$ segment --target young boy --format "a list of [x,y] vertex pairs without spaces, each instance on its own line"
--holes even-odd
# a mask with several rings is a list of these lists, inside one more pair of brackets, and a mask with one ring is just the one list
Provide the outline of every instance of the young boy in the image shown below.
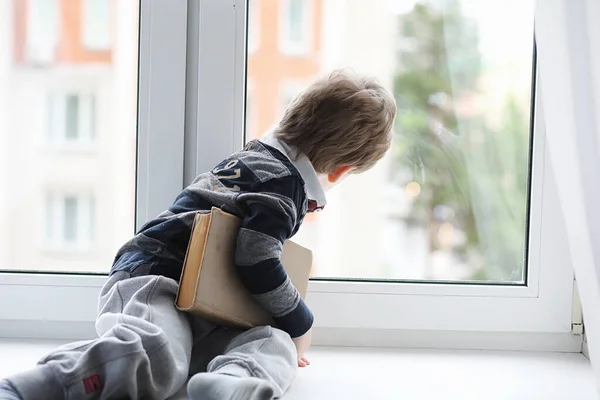
[[[96,327],[99,338],[63,346],[40,361],[35,369],[15,375],[0,383],[0,399],[166,399],[178,392],[192,375],[187,388],[190,399],[223,400],[271,399],[282,396],[294,379],[297,367],[310,364],[304,355],[310,344],[313,315],[291,283],[279,261],[283,242],[297,232],[306,213],[322,209],[326,204],[324,192],[350,174],[370,169],[390,147],[396,108],[393,97],[373,79],[337,71],[311,85],[290,105],[278,126],[260,141],[252,141],[241,151],[224,160],[213,170],[200,176],[180,194],[169,209],[145,225],[138,234],[119,250],[107,281],[101,292]],[[244,331],[225,328],[178,310],[174,304],[194,214],[199,210],[210,210],[215,205],[244,219],[238,237],[235,261],[241,280],[262,306],[272,314],[278,328],[260,327]]]

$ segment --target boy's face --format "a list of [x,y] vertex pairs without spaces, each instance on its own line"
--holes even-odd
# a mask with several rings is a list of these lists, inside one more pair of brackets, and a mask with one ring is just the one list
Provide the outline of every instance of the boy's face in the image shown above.
[[327,191],[336,186],[342,181],[349,175],[350,175],[355,168],[348,166],[340,167],[333,172],[328,174],[320,174],[319,179],[324,191]]

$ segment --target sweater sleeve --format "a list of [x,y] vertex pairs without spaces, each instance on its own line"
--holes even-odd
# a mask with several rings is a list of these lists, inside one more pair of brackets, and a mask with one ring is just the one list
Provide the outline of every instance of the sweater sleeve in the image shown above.
[[297,178],[289,177],[274,179],[261,185],[258,190],[240,195],[240,199],[247,211],[238,236],[235,258],[236,267],[242,282],[262,307],[272,315],[278,327],[294,337],[303,336],[313,325],[313,315],[288,277],[280,261],[284,241],[290,237],[296,224],[299,193],[304,190]]

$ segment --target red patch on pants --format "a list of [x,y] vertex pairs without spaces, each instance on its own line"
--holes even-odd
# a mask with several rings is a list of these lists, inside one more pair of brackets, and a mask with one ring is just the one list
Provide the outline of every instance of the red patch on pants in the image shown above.
[[100,375],[94,375],[83,379],[83,383],[85,388],[86,393],[88,394],[96,392],[100,390],[101,384]]

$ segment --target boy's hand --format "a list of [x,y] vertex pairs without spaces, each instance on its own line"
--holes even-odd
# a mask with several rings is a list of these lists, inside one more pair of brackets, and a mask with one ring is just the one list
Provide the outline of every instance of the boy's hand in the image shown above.
[[311,364],[305,356],[305,353],[310,346],[311,342],[311,336],[312,328],[302,336],[292,339],[295,345],[297,350],[298,364],[299,367],[305,367]]

